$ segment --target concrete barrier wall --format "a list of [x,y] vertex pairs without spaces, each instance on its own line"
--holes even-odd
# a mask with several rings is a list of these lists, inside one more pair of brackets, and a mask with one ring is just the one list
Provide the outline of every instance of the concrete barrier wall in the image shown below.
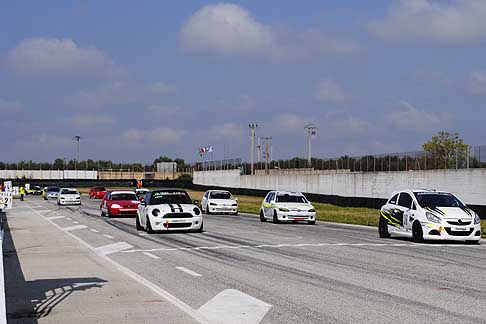
[[262,175],[240,175],[238,170],[206,171],[194,172],[194,184],[201,185],[234,188],[243,188],[265,190],[288,190],[325,195],[331,195],[345,197],[376,198],[388,198],[391,192],[402,189],[413,188],[430,188],[452,192],[458,195],[466,204],[486,206],[486,169],[464,169],[462,170],[445,170],[362,173],[358,172],[326,174],[284,174]]
[[21,178],[30,179],[51,180],[72,179],[97,179],[97,171],[83,170],[0,170],[0,179],[23,179]]

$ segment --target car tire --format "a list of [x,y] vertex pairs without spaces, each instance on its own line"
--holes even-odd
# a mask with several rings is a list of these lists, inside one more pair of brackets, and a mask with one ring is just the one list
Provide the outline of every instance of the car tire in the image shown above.
[[388,231],[388,224],[386,220],[382,217],[380,217],[379,221],[378,230],[380,239],[381,238],[390,238],[391,236],[389,232]]
[[416,243],[421,243],[424,241],[423,238],[423,233],[422,228],[419,222],[417,221],[413,223],[412,229],[412,233],[413,241]]
[[153,234],[155,233],[151,226],[149,218],[147,216],[146,223],[146,232],[149,234]]
[[60,202],[57,202],[57,205],[60,206],[61,205]]
[[238,216],[238,212],[236,212],[232,214],[235,216]]
[[312,221],[308,221],[308,224],[311,225],[315,225],[316,223],[316,221],[314,220]]
[[138,215],[136,217],[136,230],[139,231],[143,230],[142,225],[141,227],[140,221]]
[[206,214],[208,215],[212,214],[211,213],[209,209],[209,204],[207,204],[206,210]]
[[202,221],[201,226],[200,228],[195,231],[198,233],[202,233],[203,232],[203,228],[204,224]]
[[100,209],[101,217],[104,217],[105,215],[105,214],[100,206]]
[[108,218],[112,218],[112,215],[109,206],[107,209],[107,214]]
[[280,222],[278,219],[277,213],[278,212],[274,211],[273,218],[273,223],[275,224],[279,224]]
[[266,222],[267,221],[263,213],[263,211],[260,211],[260,221],[262,222]]

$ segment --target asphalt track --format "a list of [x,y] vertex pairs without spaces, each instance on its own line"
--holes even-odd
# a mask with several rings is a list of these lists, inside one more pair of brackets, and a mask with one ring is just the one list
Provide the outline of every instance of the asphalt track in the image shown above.
[[375,228],[322,223],[315,225],[261,223],[256,216],[243,214],[238,216],[218,215],[204,216],[204,233],[165,233],[149,235],[135,230],[134,218],[108,218],[99,216],[99,200],[84,199],[81,207],[59,207],[53,202],[29,197],[29,208],[56,228],[69,233],[72,239],[95,251],[100,258],[109,259],[115,269],[126,274],[126,280],[153,290],[179,312],[189,315],[195,322],[208,323],[456,323],[486,323],[486,244],[476,246],[453,243],[416,244],[407,239],[380,239]]

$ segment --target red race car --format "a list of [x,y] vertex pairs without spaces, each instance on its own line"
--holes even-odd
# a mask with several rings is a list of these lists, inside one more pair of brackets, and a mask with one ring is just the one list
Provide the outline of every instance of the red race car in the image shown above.
[[121,190],[119,191],[108,191],[102,200],[100,206],[101,216],[107,215],[108,217],[121,216],[136,216],[138,207],[140,203],[137,196],[136,196],[135,192],[126,190]]
[[89,198],[91,199],[95,198],[96,199],[102,199],[105,195],[107,191],[105,187],[97,186],[93,187],[92,187],[89,192]]

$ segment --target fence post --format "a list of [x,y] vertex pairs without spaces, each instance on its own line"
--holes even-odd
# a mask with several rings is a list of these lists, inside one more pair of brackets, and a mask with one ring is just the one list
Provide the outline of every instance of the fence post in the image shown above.
[[458,149],[456,146],[455,151],[455,169],[458,170]]
[[467,162],[466,160],[467,165],[467,169],[469,169],[470,159],[470,147],[468,146],[466,147],[467,153]]

